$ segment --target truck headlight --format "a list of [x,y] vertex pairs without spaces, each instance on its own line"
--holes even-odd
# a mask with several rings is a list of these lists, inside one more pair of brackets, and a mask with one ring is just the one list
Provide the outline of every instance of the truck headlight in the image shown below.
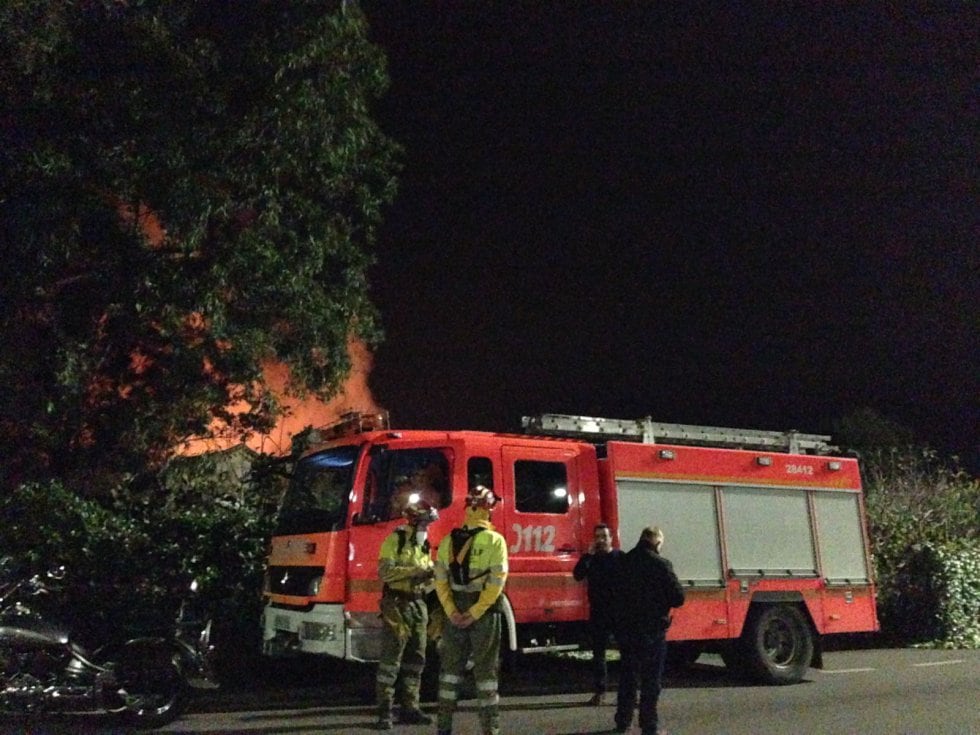
[[307,589],[307,596],[318,596],[322,582],[322,575],[319,575],[312,578],[309,583]]
[[304,640],[317,641],[333,641],[337,640],[337,626],[333,623],[302,622],[300,630],[300,638]]

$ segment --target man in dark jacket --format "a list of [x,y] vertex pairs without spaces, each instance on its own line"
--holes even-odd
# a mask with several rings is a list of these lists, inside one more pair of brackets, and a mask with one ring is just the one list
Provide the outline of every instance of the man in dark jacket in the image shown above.
[[578,581],[587,580],[590,609],[589,634],[593,658],[594,693],[588,704],[597,706],[602,704],[607,683],[606,652],[610,637],[614,630],[619,568],[625,556],[621,550],[612,548],[612,539],[609,527],[601,522],[594,528],[594,539],[587,553],[582,555],[573,570],[573,578]]
[[670,624],[670,610],[684,604],[684,592],[670,562],[658,554],[665,538],[659,527],[648,527],[643,530],[637,544],[625,557],[619,594],[621,667],[615,719],[617,732],[626,732],[631,724],[637,697],[637,682],[640,690],[639,721],[642,735],[658,735],[657,703],[659,698],[666,651],[666,631]]

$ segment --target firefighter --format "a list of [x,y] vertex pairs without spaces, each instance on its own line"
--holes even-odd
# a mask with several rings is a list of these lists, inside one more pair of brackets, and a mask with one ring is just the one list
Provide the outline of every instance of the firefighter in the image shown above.
[[434,574],[427,533],[427,526],[439,517],[437,511],[423,500],[406,504],[403,513],[407,523],[398,527],[383,541],[379,555],[379,576],[383,584],[380,607],[383,625],[382,647],[376,677],[376,697],[380,730],[392,729],[392,709],[397,687],[400,707],[398,722],[406,724],[432,724],[432,719],[420,710],[420,679],[425,663],[428,617],[426,593]]
[[459,686],[468,662],[472,662],[479,705],[479,718],[484,735],[500,735],[498,677],[502,620],[500,601],[508,571],[507,546],[503,536],[495,530],[490,521],[491,511],[498,501],[492,489],[476,484],[468,491],[464,525],[443,538],[438,549],[435,572],[435,590],[448,619],[441,642],[437,729],[439,735],[450,735],[457,702]]

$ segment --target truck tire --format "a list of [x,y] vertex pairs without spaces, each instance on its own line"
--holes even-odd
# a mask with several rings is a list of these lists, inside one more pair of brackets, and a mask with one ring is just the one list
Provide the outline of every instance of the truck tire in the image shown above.
[[808,621],[798,607],[788,604],[762,605],[753,611],[746,622],[740,641],[741,665],[749,677],[761,683],[780,685],[797,683],[803,679],[812,658],[814,649],[813,635]]

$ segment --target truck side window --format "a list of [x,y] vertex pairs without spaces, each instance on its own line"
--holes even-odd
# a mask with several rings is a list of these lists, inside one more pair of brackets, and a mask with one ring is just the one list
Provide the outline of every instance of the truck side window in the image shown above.
[[451,503],[450,470],[451,461],[448,450],[425,448],[393,450],[386,449],[372,453],[365,503],[365,511],[367,522],[382,522],[399,518],[406,503],[422,500],[439,509],[447,507]]
[[568,512],[569,505],[566,464],[558,462],[519,460],[514,462],[515,486],[515,507],[519,512],[564,514]]
[[478,485],[482,485],[492,490],[494,488],[493,477],[493,469],[491,460],[486,457],[470,457],[467,464],[468,484],[468,489]]

